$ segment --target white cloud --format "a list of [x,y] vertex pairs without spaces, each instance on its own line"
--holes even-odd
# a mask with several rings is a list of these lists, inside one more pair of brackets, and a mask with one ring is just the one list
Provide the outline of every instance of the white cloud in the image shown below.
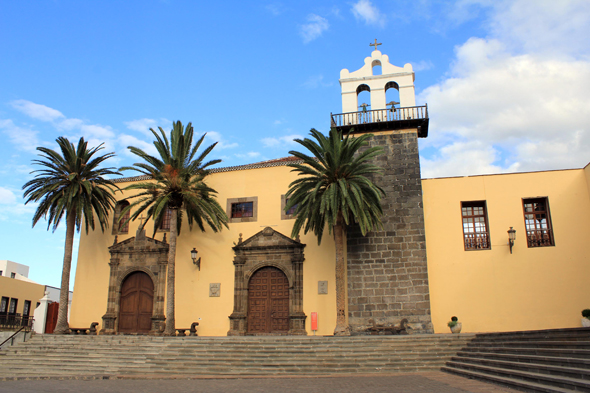
[[110,126],[90,125],[82,125],[79,129],[83,132],[85,139],[90,140],[88,139],[95,138],[106,140],[114,137],[115,133]]
[[20,99],[22,100],[15,100],[11,102],[12,107],[23,113],[28,116],[42,121],[52,121],[66,117],[59,111],[51,108],[44,105],[38,104],[26,100]]
[[280,137],[273,137],[275,138],[270,137],[261,139],[261,141],[265,147],[275,148],[278,147],[297,145],[295,141],[294,143],[294,139],[303,139],[302,135],[295,134],[291,134],[293,135],[288,135]]
[[[219,132],[213,131],[209,131],[206,133],[205,142],[206,142],[210,143],[209,144],[213,143],[218,142],[218,143],[215,148],[214,151],[218,150],[234,148],[239,146],[238,143],[228,143]],[[197,136],[200,138],[200,135]]]
[[66,119],[60,122],[56,125],[58,129],[60,129],[68,131],[76,129],[78,129],[84,124],[83,120],[78,119],[74,118],[69,118],[71,119]]
[[131,146],[136,147],[142,150],[150,155],[158,157],[159,154],[153,143],[147,142],[136,137],[131,135],[125,134],[121,134],[118,138],[118,142],[120,145],[125,147],[124,153],[128,156],[137,158],[137,156],[130,152],[127,147]]
[[[580,2],[551,3],[553,7],[548,7],[546,2],[531,8],[529,15],[533,21],[514,16],[511,20],[504,11],[522,9],[524,3],[520,0],[499,2],[490,18],[490,36],[486,38],[473,37],[456,49],[456,58],[446,78],[439,83],[425,89],[418,98],[418,102],[428,102],[431,121],[429,137],[421,142],[424,157],[423,176],[446,176],[511,171],[518,170],[523,171],[583,167],[590,159],[590,65],[588,47],[582,56],[576,46],[563,48],[561,43],[575,41],[580,33],[590,35],[590,27],[583,27],[586,31],[575,34],[567,27],[568,15],[575,20],[588,20],[590,8]],[[546,24],[552,33],[547,37],[539,37],[545,46],[535,45],[537,29],[532,27],[537,23],[544,27],[544,20],[553,20]],[[431,157],[424,153],[433,148],[439,149],[439,153]],[[521,23],[532,25],[528,33],[521,30]],[[498,32],[495,25],[501,25],[504,30]],[[556,18],[551,19],[555,8]]]
[[371,1],[367,0],[360,0],[353,5],[351,10],[356,19],[362,21],[368,25],[375,25],[381,27],[385,26],[386,19],[384,15],[382,15],[378,8],[372,5]]
[[416,72],[428,70],[434,68],[434,64],[430,60],[426,61],[427,60],[421,60],[421,61],[414,63],[412,63],[413,71]]
[[321,87],[328,87],[333,85],[333,83],[331,82],[324,82],[324,77],[321,73],[320,75],[311,76],[303,83],[303,87],[307,88],[308,89],[315,89]]
[[304,25],[300,26],[300,35],[302,36],[304,43],[310,42],[318,38],[329,28],[329,24],[327,19],[315,14],[310,14],[307,18],[308,23]]
[[2,187],[0,187],[0,204],[12,204],[16,203],[16,197],[12,191],[6,188]]
[[285,12],[285,8],[282,4],[278,3],[273,3],[266,6],[264,8],[274,16],[278,16],[284,13]]
[[39,145],[38,132],[28,128],[25,128],[15,125],[13,121],[9,119],[0,120],[0,128],[6,136],[7,135],[11,143],[18,149],[34,153]]
[[260,156],[260,153],[258,152],[248,152],[244,154],[235,154],[236,157],[241,158],[255,158]]
[[139,132],[153,139],[153,135],[150,130],[152,127],[157,133],[159,125],[166,131],[171,128],[173,122],[164,118],[160,118],[159,120],[146,118],[145,118],[124,122],[128,129]]
[[490,28],[492,35],[509,45],[511,49],[528,53],[532,52],[553,57],[562,56],[587,56],[590,45],[590,3],[586,0],[535,0],[533,6],[529,0],[518,0],[514,1],[501,1],[492,3],[495,11],[490,22]]

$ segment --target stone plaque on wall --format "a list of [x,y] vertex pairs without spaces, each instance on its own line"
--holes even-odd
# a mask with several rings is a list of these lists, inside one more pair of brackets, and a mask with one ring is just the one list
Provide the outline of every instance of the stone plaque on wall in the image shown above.
[[220,283],[210,283],[210,287],[209,296],[212,297],[220,297]]
[[328,281],[318,281],[318,294],[327,294],[328,292]]

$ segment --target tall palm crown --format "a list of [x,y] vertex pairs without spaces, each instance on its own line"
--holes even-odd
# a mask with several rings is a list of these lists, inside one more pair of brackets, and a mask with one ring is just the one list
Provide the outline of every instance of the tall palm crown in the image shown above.
[[312,152],[312,156],[295,151],[288,152],[301,159],[304,163],[288,165],[301,177],[292,182],[286,196],[288,200],[286,210],[296,206],[296,218],[292,231],[292,237],[296,237],[304,226],[304,232],[313,231],[320,245],[326,225],[330,233],[334,232],[335,250],[335,278],[337,315],[334,335],[351,335],[345,314],[346,305],[344,249],[345,226],[357,222],[363,235],[377,227],[381,227],[380,218],[383,214],[380,201],[385,192],[372,182],[368,176],[380,172],[380,168],[368,162],[383,151],[378,147],[370,147],[363,150],[371,136],[367,134],[354,138],[345,137],[333,127],[327,137],[314,129],[309,132],[316,141],[307,138],[295,141]]
[[228,218],[224,211],[215,198],[217,192],[205,184],[204,180],[210,172],[208,168],[222,160],[204,161],[217,143],[211,145],[198,155],[198,151],[204,140],[205,134],[193,145],[193,127],[189,122],[185,129],[181,122],[173,122],[173,128],[168,139],[163,129],[159,126],[159,133],[150,128],[155,138],[154,144],[160,157],[151,156],[139,148],[129,146],[130,151],[146,162],[136,163],[131,167],[124,167],[120,170],[134,170],[151,177],[151,181],[135,183],[128,186],[124,190],[140,190],[137,194],[129,197],[133,202],[122,211],[122,218],[127,211],[133,211],[129,218],[135,221],[144,211],[147,215],[146,223],[150,218],[154,220],[154,235],[169,208],[172,212],[170,219],[170,239],[167,274],[167,291],[166,326],[164,334],[175,335],[175,260],[177,236],[181,228],[183,212],[185,214],[190,228],[196,223],[202,232],[206,225],[216,232],[227,226]]
[[[205,223],[216,232],[227,226],[227,216],[215,198],[216,191],[205,184],[204,180],[210,172],[207,168],[222,161],[218,159],[203,163],[206,157],[213,149],[217,143],[212,144],[197,156],[198,151],[204,140],[205,134],[192,146],[194,130],[190,122],[185,130],[181,122],[174,122],[169,141],[164,130],[159,126],[159,134],[150,128],[155,138],[154,144],[160,157],[154,157],[138,148],[129,146],[130,151],[145,161],[145,163],[136,163],[129,167],[120,168],[120,170],[134,170],[151,177],[152,181],[135,183],[128,186],[124,190],[140,190],[141,192],[126,199],[136,199],[124,211],[121,216],[127,211],[134,210],[129,219],[135,220],[145,211],[147,215],[147,220],[151,219],[155,220],[154,233],[164,217],[166,209],[176,210],[180,219],[185,212],[190,227],[196,223],[200,230],[205,231]],[[176,231],[180,232],[182,220],[178,220]]]
[[76,228],[79,232],[83,219],[86,231],[95,228],[95,216],[103,232],[108,226],[108,216],[116,201],[112,192],[118,188],[112,181],[103,177],[111,175],[121,175],[112,168],[98,168],[104,161],[114,156],[114,152],[95,157],[96,153],[103,149],[103,145],[89,149],[88,144],[82,137],[76,147],[64,137],[59,137],[56,141],[62,153],[43,147],[38,147],[39,155],[43,159],[33,160],[33,164],[44,167],[31,173],[36,173],[35,178],[29,181],[23,186],[25,203],[40,202],[33,217],[33,228],[41,218],[47,218],[48,230],[52,225],[55,232],[65,214],[66,220],[66,237],[58,319],[54,333],[66,333],[68,329],[67,316],[69,281],[74,233]]
[[346,224],[358,223],[363,235],[381,225],[380,218],[383,213],[380,203],[384,191],[370,180],[369,175],[380,172],[380,168],[368,161],[383,152],[380,147],[371,147],[361,152],[361,148],[367,145],[367,139],[372,135],[366,134],[353,138],[345,137],[333,127],[328,137],[313,129],[309,132],[317,141],[306,138],[294,140],[311,152],[313,157],[293,150],[288,153],[303,160],[303,164],[289,164],[301,177],[291,183],[286,196],[288,200],[286,210],[297,205],[296,218],[292,231],[292,237],[296,236],[304,225],[304,232],[313,231],[320,244],[326,224],[330,234],[334,226],[341,220]]

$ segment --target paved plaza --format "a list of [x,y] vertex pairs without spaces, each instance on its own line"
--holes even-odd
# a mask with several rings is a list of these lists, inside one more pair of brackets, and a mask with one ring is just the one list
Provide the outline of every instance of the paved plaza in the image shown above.
[[278,392],[282,393],[321,392],[356,393],[364,392],[379,393],[420,393],[424,392],[441,393],[467,392],[478,393],[517,392],[513,390],[440,372],[424,372],[424,373],[354,376],[304,377],[271,377],[209,378],[205,377],[189,378],[181,376],[165,379],[153,379],[149,378],[131,379],[126,378],[102,380],[97,379],[85,380],[24,380],[0,382],[0,393],[127,393],[131,392],[152,393],[195,393],[199,392],[224,393],[235,393],[240,392],[257,393]]

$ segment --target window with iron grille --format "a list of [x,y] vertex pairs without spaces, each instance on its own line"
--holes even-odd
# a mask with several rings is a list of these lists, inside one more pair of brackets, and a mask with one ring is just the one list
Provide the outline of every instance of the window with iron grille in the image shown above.
[[170,223],[172,211],[171,209],[166,209],[166,210],[160,223],[160,225],[158,229],[160,231],[169,231],[170,229]]
[[17,313],[16,312],[17,306],[18,301],[19,300],[15,298],[11,298],[10,301],[8,313],[11,314]]
[[31,301],[27,300],[25,300],[23,308],[23,312],[22,315],[25,316],[29,316],[30,312]]
[[7,311],[9,298],[7,297],[3,297],[1,298],[0,307],[0,314],[8,312]]
[[482,250],[491,248],[487,216],[486,205],[486,201],[473,201],[471,202],[461,202],[462,222],[464,237],[464,244],[465,250]]
[[130,211],[127,211],[120,220],[121,213],[125,208],[129,206],[129,201],[118,201],[115,208],[115,212],[113,222],[113,229],[112,234],[127,234],[129,230],[129,224],[128,220],[130,216]]
[[233,203],[231,206],[231,218],[253,217],[253,202],[242,202],[238,203]]
[[546,197],[538,198],[523,199],[523,208],[528,247],[535,247],[554,246],[554,241],[548,201]]

